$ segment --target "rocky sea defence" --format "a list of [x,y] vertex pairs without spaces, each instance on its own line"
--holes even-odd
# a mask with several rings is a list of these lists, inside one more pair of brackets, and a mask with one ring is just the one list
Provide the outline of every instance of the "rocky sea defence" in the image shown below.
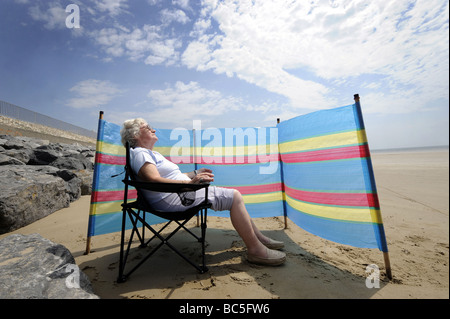
[[91,194],[91,189],[95,152],[95,147],[76,144],[51,143],[47,141],[29,137],[0,135],[0,234],[9,232],[20,228],[63,208],[67,207],[81,196]]
[[[91,194],[95,152],[95,146],[90,144],[50,142],[49,140],[23,136],[0,135],[0,234],[5,234],[17,230],[59,210],[68,206],[82,196]],[[26,235],[12,234],[0,239],[0,299],[98,299],[93,291],[88,277],[78,268],[70,251],[60,244],[52,242],[38,234]]]

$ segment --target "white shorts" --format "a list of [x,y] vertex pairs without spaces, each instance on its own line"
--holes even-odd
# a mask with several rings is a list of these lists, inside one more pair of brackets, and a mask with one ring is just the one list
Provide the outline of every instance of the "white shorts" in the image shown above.
[[[179,194],[171,194],[162,200],[157,203],[152,204],[153,207],[158,210],[181,211],[186,210],[192,207],[199,205],[204,202],[205,198],[205,189],[201,189],[195,192],[195,200],[191,204],[187,206],[182,204]],[[231,210],[233,202],[234,194],[234,189],[230,189],[219,187],[213,186],[209,186],[208,191],[208,200],[212,205],[211,209],[215,211],[222,211]]]

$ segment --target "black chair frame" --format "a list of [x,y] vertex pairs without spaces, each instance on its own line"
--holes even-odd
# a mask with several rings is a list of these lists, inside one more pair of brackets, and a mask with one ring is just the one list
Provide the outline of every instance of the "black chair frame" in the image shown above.
[[[129,276],[154,254],[161,246],[166,245],[200,272],[204,273],[208,271],[205,262],[205,240],[207,224],[207,209],[212,206],[208,201],[208,190],[209,184],[156,183],[137,181],[135,176],[130,166],[130,148],[127,142],[126,151],[125,178],[122,182],[125,184],[124,197],[122,208],[123,213],[122,220],[119,269],[118,282],[125,282]],[[156,210],[149,206],[142,193],[142,190],[147,190],[159,192],[176,193],[192,192],[203,188],[205,189],[205,201],[196,206],[180,212],[173,212]],[[202,263],[198,265],[188,258],[168,241],[181,229],[185,230],[201,243],[201,255]],[[133,239],[135,233],[140,243],[140,247],[146,247],[153,239],[158,238],[161,242],[155,247],[137,264],[125,274],[125,268]],[[145,217],[147,213],[153,214],[168,221],[158,231],[151,225],[146,222]],[[201,233],[200,237],[185,227],[186,223],[190,221],[196,215],[201,228]],[[125,246],[126,218],[128,217],[132,224],[131,234],[126,249]],[[136,201],[128,202],[128,193],[129,187],[134,187],[137,191],[138,196]],[[164,237],[161,233],[165,229],[172,223],[179,225],[169,234]],[[154,235],[146,241],[144,233],[146,228]],[[139,221],[143,224],[141,231],[138,226]]]

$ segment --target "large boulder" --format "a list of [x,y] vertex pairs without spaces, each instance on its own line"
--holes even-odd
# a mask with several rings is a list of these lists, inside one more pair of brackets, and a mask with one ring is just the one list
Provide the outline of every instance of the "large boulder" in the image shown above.
[[73,257],[69,250],[62,245],[54,243],[38,234],[30,235],[11,235],[0,240],[0,299],[99,299],[93,292],[91,284],[88,277],[77,266]]
[[[55,176],[58,169],[52,167],[48,168],[47,172],[43,172],[41,167],[10,165],[0,166],[0,198],[0,233],[6,233],[27,225],[56,211],[69,206],[70,200],[70,196],[67,189],[67,184],[61,177]],[[55,175],[48,173],[52,171]]]

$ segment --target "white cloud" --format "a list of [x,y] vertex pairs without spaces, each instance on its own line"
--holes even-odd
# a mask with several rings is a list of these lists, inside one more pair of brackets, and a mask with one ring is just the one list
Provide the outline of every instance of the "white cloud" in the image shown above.
[[69,90],[77,95],[77,97],[67,100],[69,101],[65,104],[71,107],[80,109],[83,108],[93,108],[107,104],[116,97],[123,92],[121,89],[117,88],[117,86],[108,81],[102,81],[93,79],[89,79],[78,83]]
[[191,9],[189,4],[189,0],[172,0],[172,3],[175,5],[177,5],[186,10]]
[[185,12],[179,9],[175,9],[171,10],[167,9],[164,9],[160,12],[162,21],[165,24],[169,24],[173,22],[177,22],[183,24],[187,24],[190,20],[190,19],[185,13]]
[[191,37],[201,37],[211,26],[211,20],[209,19],[203,19],[201,18],[196,21],[190,34]]
[[[197,37],[188,45],[182,56],[182,62],[189,68],[201,71],[210,70],[230,77],[234,76],[265,89],[289,98],[295,107],[313,106],[320,107],[333,105],[335,101],[330,98],[333,89],[326,84],[369,74],[379,74],[387,77],[391,85],[383,94],[406,92],[416,98],[420,94],[438,97],[448,97],[448,2],[439,0],[423,1],[380,1],[358,0],[296,2],[275,0],[258,1],[254,2],[227,0],[220,1],[204,0],[200,17],[194,25],[199,30],[190,34]],[[211,18],[217,23],[220,33],[206,25],[200,26]],[[294,70],[308,70],[316,79],[302,78],[302,73]],[[415,98],[402,99],[406,112],[408,103]]]
[[123,13],[127,12],[128,6],[127,2],[129,1],[127,0],[100,0],[95,2],[96,7],[101,11],[99,12],[107,12],[112,16],[116,16],[122,13]]
[[143,61],[147,64],[153,65],[158,64],[162,64],[171,65],[175,63],[179,60],[179,54],[178,50],[181,46],[181,41],[176,38],[164,38],[160,27],[148,25],[144,25],[141,29],[138,28],[131,31],[125,29],[109,28],[105,28],[97,31],[91,32],[91,36],[97,44],[99,44],[107,54],[113,57],[120,57],[124,56],[133,61]]
[[[245,103],[242,99],[231,96],[224,96],[220,91],[206,89],[202,87],[196,82],[184,83],[178,80],[174,85],[162,90],[152,90],[147,94],[155,108],[152,108],[151,115],[152,120],[159,123],[167,123],[174,124],[178,126],[183,125],[189,127],[194,119],[200,119],[206,123],[216,117],[220,117],[229,112],[236,111],[253,110],[252,106]],[[176,114],[176,118],[172,117]]]
[[[42,9],[38,3],[34,5],[29,8],[28,12],[33,20],[41,22],[44,22],[44,27],[49,30],[66,28],[65,22],[67,15],[64,8],[57,2],[52,2],[47,4],[46,9]],[[28,3],[23,1],[20,3]]]

